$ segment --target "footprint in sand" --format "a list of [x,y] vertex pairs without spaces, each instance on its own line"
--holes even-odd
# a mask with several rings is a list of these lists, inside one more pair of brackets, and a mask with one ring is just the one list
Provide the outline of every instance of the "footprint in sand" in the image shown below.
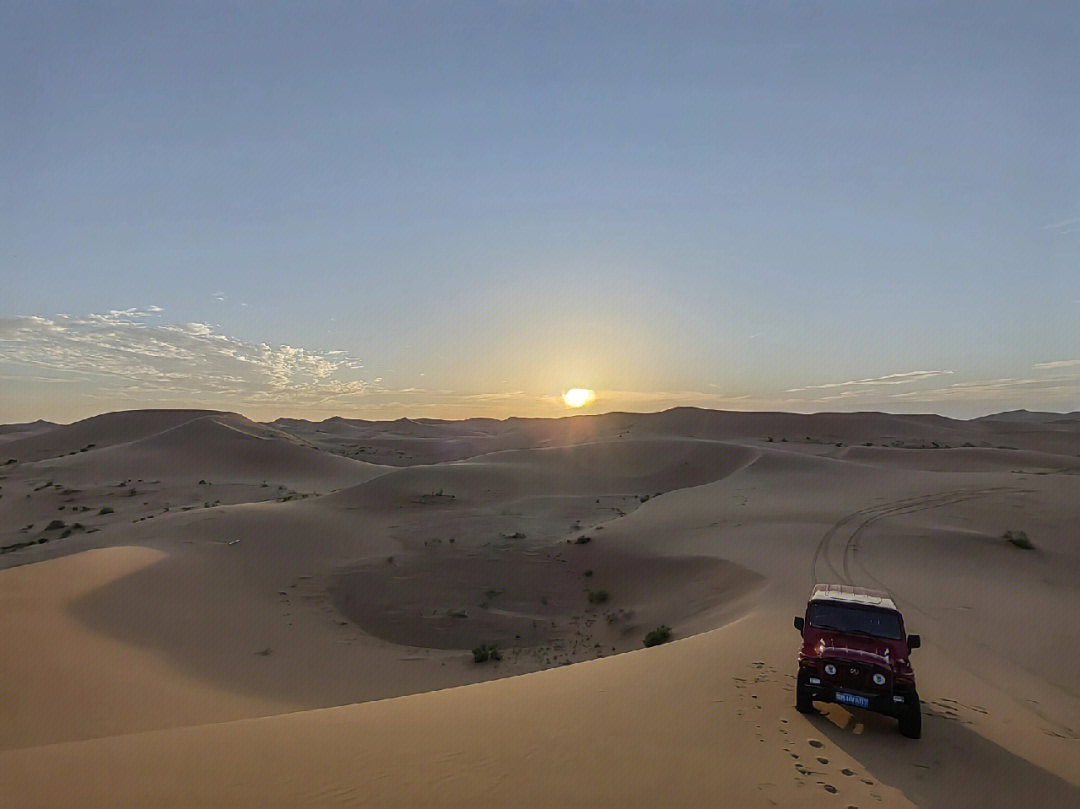
[[837,788],[830,784],[826,783],[822,785],[825,790],[830,793],[834,794],[838,792]]
[[820,756],[819,756],[815,758],[820,764],[826,765],[830,762],[829,761],[826,757]]
[[817,748],[821,748],[824,746],[822,742],[818,740],[814,739],[809,739],[808,744],[812,747]]
[[847,768],[843,768],[840,773],[845,776],[853,776],[855,773],[851,770]]

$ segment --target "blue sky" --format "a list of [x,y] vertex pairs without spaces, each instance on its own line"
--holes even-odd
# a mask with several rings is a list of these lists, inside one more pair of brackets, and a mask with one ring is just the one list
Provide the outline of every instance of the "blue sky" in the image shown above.
[[964,417],[1007,408],[1080,410],[1080,11],[1073,3],[342,3],[74,4],[9,2],[0,11],[0,253],[0,421],[75,418],[122,407],[196,405],[240,410],[255,417],[561,415],[560,391],[578,385],[599,391],[595,409],[656,409],[677,404],[746,409],[935,411]]

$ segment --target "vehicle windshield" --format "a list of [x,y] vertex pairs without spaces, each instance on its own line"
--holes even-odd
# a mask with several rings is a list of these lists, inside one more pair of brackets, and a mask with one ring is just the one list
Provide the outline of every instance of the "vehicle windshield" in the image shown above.
[[825,602],[812,602],[809,606],[807,614],[807,622],[815,628],[856,633],[890,639],[902,639],[903,635],[899,615],[891,611]]

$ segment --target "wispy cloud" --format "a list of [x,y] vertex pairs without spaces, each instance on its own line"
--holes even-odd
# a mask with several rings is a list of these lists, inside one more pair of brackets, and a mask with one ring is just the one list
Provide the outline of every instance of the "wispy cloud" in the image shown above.
[[229,337],[207,323],[161,324],[157,306],[80,316],[62,315],[50,318],[36,316],[0,319],[0,363],[45,371],[56,378],[93,380],[97,395],[133,399],[148,397],[163,401],[178,399],[233,403],[276,401],[288,404],[318,403],[363,393],[368,385],[357,377],[361,362],[341,352],[320,352],[284,345],[275,346]]
[[916,401],[929,404],[944,402],[963,403],[982,403],[991,409],[1009,406],[1036,407],[1073,410],[1080,404],[1080,360],[1060,360],[1033,364],[1032,368],[1036,373],[1030,376],[997,378],[954,383],[948,386],[891,394],[890,398],[896,400]]
[[1042,362],[1034,364],[1033,368],[1040,370],[1056,369],[1070,367],[1080,367],[1080,359],[1073,359],[1069,360],[1065,360]]
[[1062,235],[1080,232],[1080,217],[1074,217],[1056,222],[1047,224],[1042,227],[1043,230]]
[[895,385],[908,384],[919,381],[954,374],[953,370],[937,370],[931,371],[922,370],[900,373],[895,373],[877,377],[852,380],[841,382],[834,382],[788,389],[783,392],[788,393],[795,393],[816,390],[823,390],[858,387],[873,387],[885,385]]

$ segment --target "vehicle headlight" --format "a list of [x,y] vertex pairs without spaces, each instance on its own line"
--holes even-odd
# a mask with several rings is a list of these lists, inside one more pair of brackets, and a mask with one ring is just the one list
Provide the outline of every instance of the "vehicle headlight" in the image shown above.
[[825,665],[824,670],[826,674],[832,676],[836,674],[837,672],[836,666],[830,663]]
[[880,673],[875,673],[872,678],[874,684],[880,686],[884,686],[886,682],[886,676]]

